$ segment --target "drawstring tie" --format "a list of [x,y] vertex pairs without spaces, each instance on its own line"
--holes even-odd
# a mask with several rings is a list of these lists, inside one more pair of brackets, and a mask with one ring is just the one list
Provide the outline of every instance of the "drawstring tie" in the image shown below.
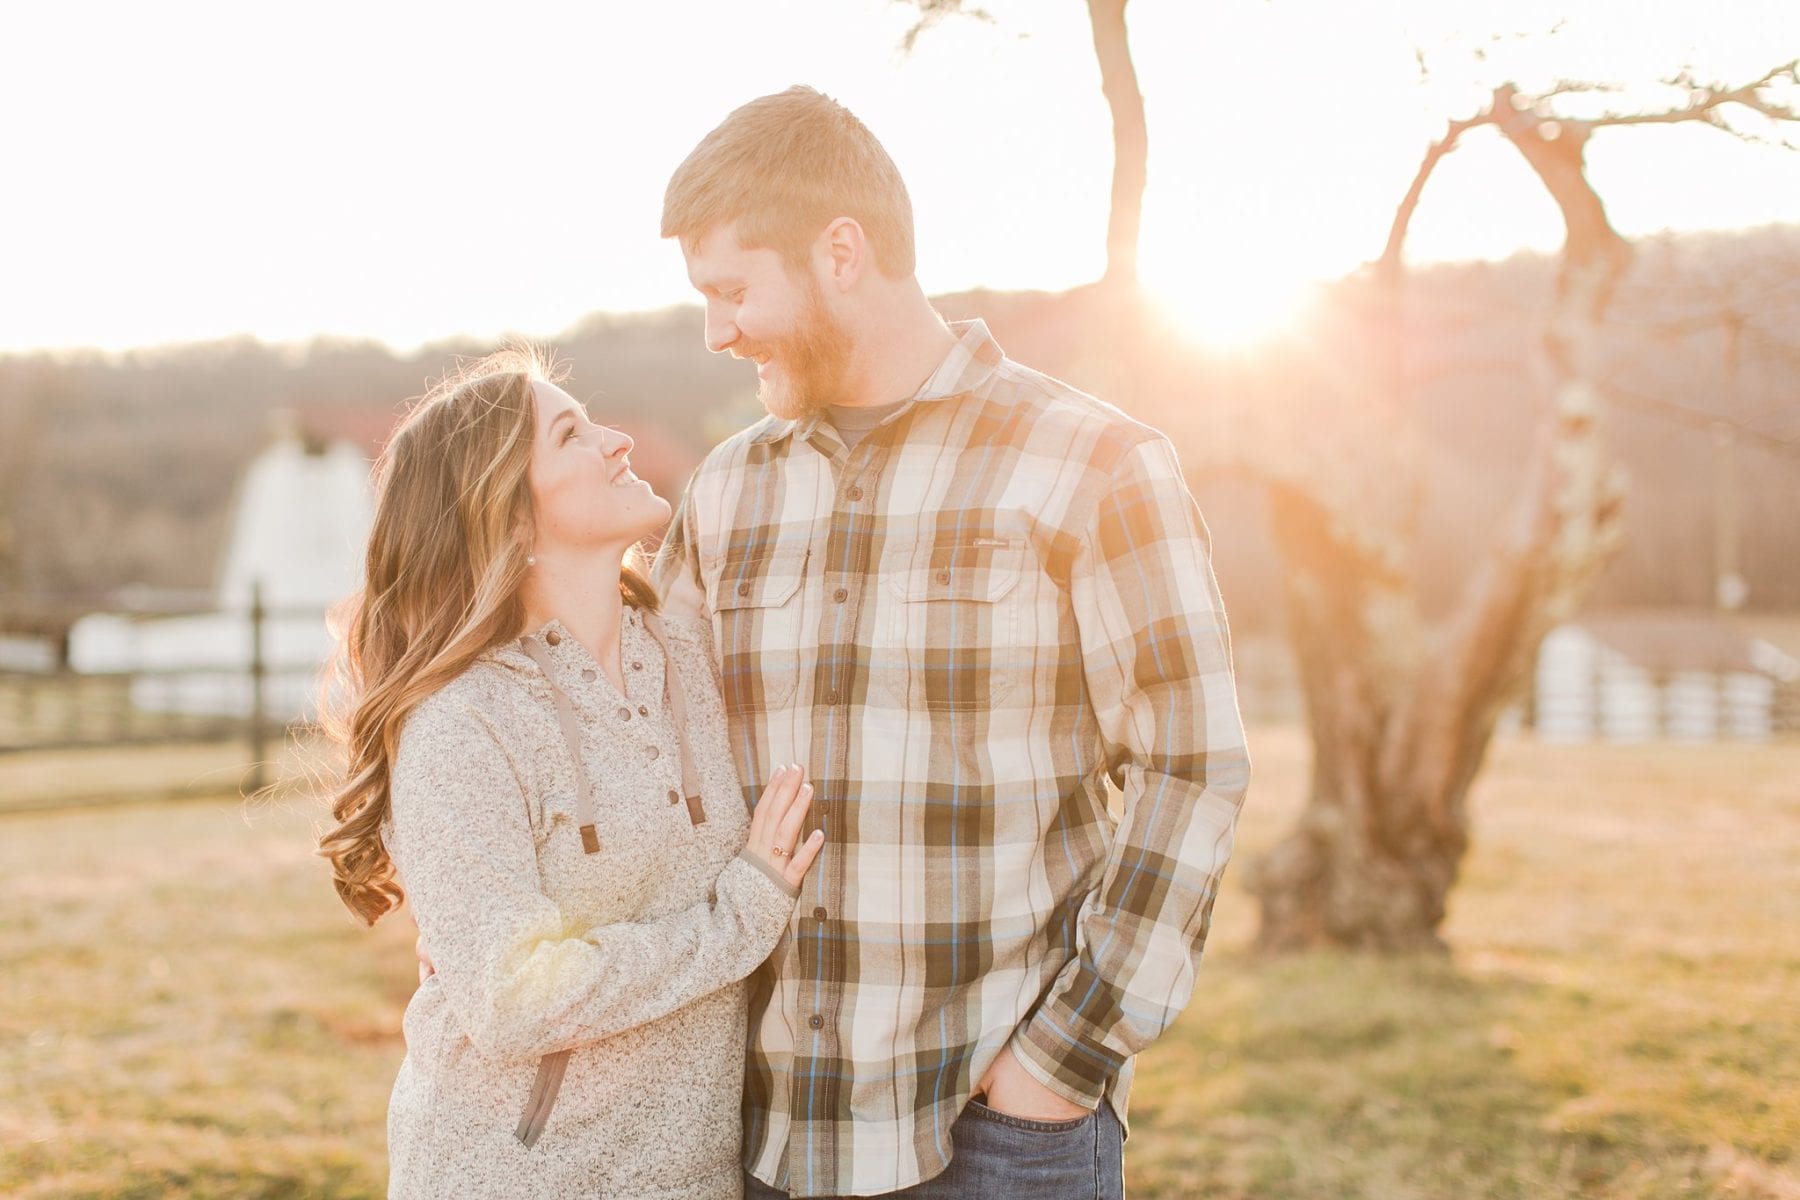
[[642,612],[645,627],[661,648],[664,664],[664,699],[681,751],[682,789],[691,824],[696,827],[706,821],[699,775],[687,733],[687,713],[685,687],[675,666],[674,658],[669,649],[665,631],[660,615],[653,611]]
[[[521,649],[540,667],[550,688],[560,727],[572,759],[576,780],[576,815],[585,854],[598,853],[601,848],[596,829],[593,794],[581,752],[580,725],[564,689],[557,685],[547,653],[532,635],[519,638]],[[664,702],[680,748],[683,794],[691,825],[698,826],[706,820],[698,771],[686,732],[687,716],[685,688],[675,665],[660,618],[655,612],[642,612],[645,627],[662,651],[664,670]]]

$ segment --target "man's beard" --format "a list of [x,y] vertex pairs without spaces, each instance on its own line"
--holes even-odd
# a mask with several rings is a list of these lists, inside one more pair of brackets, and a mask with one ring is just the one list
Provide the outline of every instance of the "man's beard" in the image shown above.
[[761,381],[758,397],[770,414],[781,419],[804,420],[841,401],[853,347],[850,334],[825,307],[823,291],[813,279],[805,307],[792,334],[767,341],[741,343],[733,350],[744,357],[767,355],[780,372],[779,378]]

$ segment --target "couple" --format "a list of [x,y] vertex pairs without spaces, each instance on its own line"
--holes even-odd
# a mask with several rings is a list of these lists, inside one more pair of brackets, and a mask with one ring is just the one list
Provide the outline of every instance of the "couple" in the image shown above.
[[[706,346],[755,361],[768,417],[714,449],[691,479],[677,514],[629,471],[630,438],[592,420],[532,355],[498,354],[433,391],[400,426],[384,454],[365,574],[343,642],[348,768],[324,851],[347,906],[369,923],[409,900],[432,972],[405,1010],[406,1055],[389,1106],[391,1195],[411,1197],[1119,1197],[1131,1063],[1188,1002],[1249,772],[1207,536],[1168,440],[1109,406],[1006,359],[981,322],[945,325],[915,282],[911,205],[894,165],[867,129],[828,97],[797,87],[738,108],[691,152],[668,184],[662,219],[706,305]],[[651,571],[634,547],[670,525]]]

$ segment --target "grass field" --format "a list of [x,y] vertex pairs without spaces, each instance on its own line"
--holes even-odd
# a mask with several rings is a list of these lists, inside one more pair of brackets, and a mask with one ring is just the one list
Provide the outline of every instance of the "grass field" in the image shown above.
[[[1265,961],[1248,953],[1255,909],[1229,880],[1194,1003],[1172,1032],[1143,1056],[1127,1153],[1130,1194],[1135,1198],[1800,1197],[1800,749],[1789,747],[1548,747],[1503,743],[1475,793],[1476,841],[1447,926],[1450,958],[1384,960],[1324,953]],[[308,844],[315,811],[296,803],[253,807],[203,800],[0,817],[0,1195],[27,1197],[362,1197],[384,1192],[384,1102],[401,1053],[398,1019],[414,982],[410,924],[402,918],[365,933],[344,917]],[[1305,779],[1305,740],[1293,729],[1263,729],[1253,741],[1259,771],[1241,829],[1240,856],[1269,844],[1291,820]]]

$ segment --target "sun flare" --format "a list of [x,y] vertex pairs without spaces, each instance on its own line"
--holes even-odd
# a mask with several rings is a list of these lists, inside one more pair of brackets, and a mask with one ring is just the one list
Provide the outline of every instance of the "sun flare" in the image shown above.
[[1317,281],[1300,274],[1263,265],[1230,263],[1211,270],[1184,271],[1174,278],[1145,271],[1144,289],[1177,336],[1196,345],[1216,351],[1247,351],[1263,346],[1290,329],[1309,306],[1317,287]]

